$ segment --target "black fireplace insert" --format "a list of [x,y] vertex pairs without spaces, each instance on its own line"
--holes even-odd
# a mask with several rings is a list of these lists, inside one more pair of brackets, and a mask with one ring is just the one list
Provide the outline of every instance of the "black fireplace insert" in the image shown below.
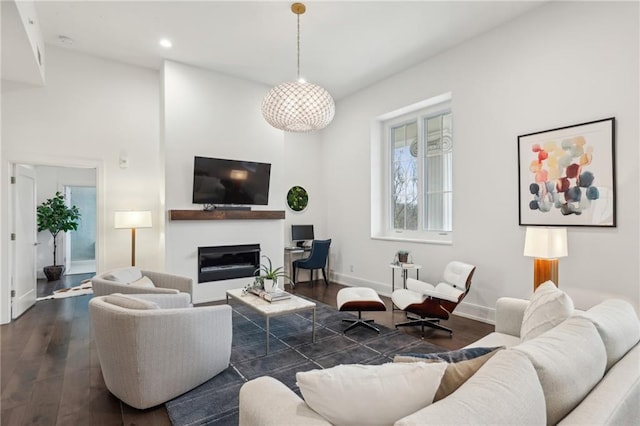
[[254,276],[254,271],[260,267],[260,244],[249,244],[247,245],[236,245],[205,247],[198,247],[198,283],[232,279],[237,278],[250,277]]

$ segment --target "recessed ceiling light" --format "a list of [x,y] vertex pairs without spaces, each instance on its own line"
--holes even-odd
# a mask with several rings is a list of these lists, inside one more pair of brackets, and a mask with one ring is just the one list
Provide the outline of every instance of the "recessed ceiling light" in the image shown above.
[[167,49],[172,47],[172,42],[168,39],[161,39],[159,42],[160,46],[167,48]]

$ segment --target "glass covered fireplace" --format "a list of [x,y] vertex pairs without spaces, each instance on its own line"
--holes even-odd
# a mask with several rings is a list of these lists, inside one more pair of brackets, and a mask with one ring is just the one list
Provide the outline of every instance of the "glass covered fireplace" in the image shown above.
[[249,244],[247,245],[235,245],[204,247],[198,247],[198,283],[248,277],[254,276],[254,271],[260,267],[260,244]]

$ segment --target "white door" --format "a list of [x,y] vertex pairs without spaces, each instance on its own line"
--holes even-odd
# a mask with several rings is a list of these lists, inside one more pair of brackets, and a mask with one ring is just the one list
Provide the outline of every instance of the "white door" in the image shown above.
[[37,238],[36,200],[36,183],[35,170],[28,166],[16,165],[14,171],[16,182],[13,186],[14,212],[13,210],[15,240],[14,245],[14,267],[12,289],[16,292],[12,299],[12,319],[17,318],[29,308],[35,304],[37,293],[36,260]]

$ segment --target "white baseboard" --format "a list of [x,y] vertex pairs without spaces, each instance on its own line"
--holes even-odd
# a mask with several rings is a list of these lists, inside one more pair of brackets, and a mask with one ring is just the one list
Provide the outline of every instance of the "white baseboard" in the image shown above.
[[490,308],[482,306],[469,303],[462,301],[457,307],[453,313],[453,315],[457,315],[463,317],[471,319],[490,324],[495,324],[495,308]]
[[[331,281],[343,285],[353,287],[361,286],[371,288],[383,296],[391,297],[391,285],[388,283],[382,283],[366,280],[360,278],[339,273],[331,272]],[[457,307],[453,314],[463,317],[490,324],[495,324],[495,308],[491,308],[475,304],[467,303],[463,301]]]

